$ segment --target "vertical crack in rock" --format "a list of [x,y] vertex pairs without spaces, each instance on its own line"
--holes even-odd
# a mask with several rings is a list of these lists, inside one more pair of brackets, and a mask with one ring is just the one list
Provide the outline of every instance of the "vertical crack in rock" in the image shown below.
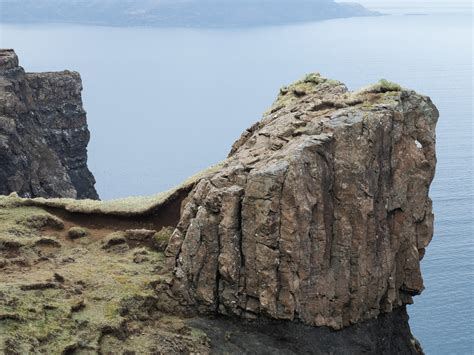
[[196,184],[183,204],[181,218],[165,253],[174,269],[173,292],[186,304],[201,312],[219,313],[247,318],[269,318],[300,321],[309,325],[339,329],[390,312],[412,302],[412,296],[421,293],[423,286],[420,270],[420,261],[433,235],[433,216],[428,192],[435,170],[435,127],[439,113],[428,97],[383,81],[355,92],[349,92],[342,83],[313,74],[281,91],[271,109],[236,141],[222,168]]

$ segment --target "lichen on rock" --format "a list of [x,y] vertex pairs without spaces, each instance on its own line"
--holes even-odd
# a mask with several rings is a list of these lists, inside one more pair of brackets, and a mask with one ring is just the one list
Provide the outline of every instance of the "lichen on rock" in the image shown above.
[[274,105],[262,120],[248,129],[234,145],[222,169],[199,182],[187,198],[180,221],[170,241],[166,254],[174,268],[174,290],[190,305],[202,312],[218,313],[249,318],[266,317],[299,321],[315,326],[327,326],[337,330],[388,312],[412,302],[412,297],[424,290],[419,262],[433,234],[432,204],[428,192],[435,170],[435,127],[439,113],[429,98],[383,80],[367,89],[351,92],[340,82],[325,79],[314,73],[281,91]]
[[[0,353],[115,353],[119,351],[142,353],[256,353],[264,351],[279,353],[357,353],[418,354],[422,351],[410,331],[405,306],[424,289],[419,265],[433,234],[432,205],[428,193],[435,169],[435,126],[439,114],[429,98],[386,81],[350,93],[343,83],[312,74],[282,89],[272,108],[234,143],[227,160],[196,175],[174,189],[152,196],[121,199],[107,202],[58,198],[21,198],[14,194],[0,198]],[[16,61],[8,62],[0,55],[0,64],[7,70],[18,70]]]

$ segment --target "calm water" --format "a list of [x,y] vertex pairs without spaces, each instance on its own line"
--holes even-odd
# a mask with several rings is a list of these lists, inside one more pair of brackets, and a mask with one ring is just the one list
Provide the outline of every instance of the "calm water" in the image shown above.
[[436,216],[436,232],[423,263],[426,290],[410,309],[412,328],[428,354],[473,354],[473,255],[473,237],[472,52],[471,16],[466,10],[444,15],[439,9],[424,16],[404,16],[408,11],[398,8],[394,16],[337,20],[305,25],[242,30],[204,30],[88,27],[55,25],[35,26],[1,26],[1,47],[15,47],[27,71],[73,69],[81,72],[85,89],[83,94],[92,136],[89,148],[89,165],[97,179],[97,187],[103,199],[130,195],[151,194],[169,188],[193,173],[223,159],[234,141],[244,129],[260,118],[261,114],[272,102],[280,87],[312,71],[344,81],[352,90],[384,77],[431,96],[441,113],[438,129],[438,170],[431,190]]

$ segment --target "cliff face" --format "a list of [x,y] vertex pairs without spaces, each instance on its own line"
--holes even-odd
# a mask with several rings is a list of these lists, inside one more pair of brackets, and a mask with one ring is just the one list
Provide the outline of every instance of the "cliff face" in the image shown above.
[[[229,354],[256,353],[287,354],[422,354],[409,329],[406,305],[424,289],[419,264],[433,233],[433,216],[428,191],[435,169],[435,129],[438,113],[429,98],[385,81],[352,93],[342,84],[313,74],[282,90],[271,110],[236,141],[226,161],[194,176],[176,188],[154,196],[108,201],[6,197],[0,198],[0,353],[17,354],[40,353],[138,353],[142,354],[169,353]],[[68,106],[71,96],[78,98],[77,76],[70,73],[49,76],[47,86],[42,75],[25,75],[14,60],[9,69],[4,59],[3,102],[4,112],[22,112],[21,121],[1,119],[12,123],[9,137],[18,137],[24,122],[45,140],[40,142],[25,134],[25,139],[48,152],[44,157],[56,157],[47,142],[55,142],[51,122],[56,122],[51,110],[21,111],[18,107],[56,107],[85,118],[79,106]],[[43,158],[63,176],[69,177],[57,152],[57,159]],[[21,178],[38,182],[38,167]],[[25,112],[33,112],[32,116],[50,123],[39,127]],[[5,158],[21,162],[22,155],[13,150]],[[73,179],[59,180],[74,192]],[[69,145],[53,144],[60,151]]]
[[44,197],[99,198],[94,187],[95,181],[87,166],[87,146],[89,138],[85,112],[82,106],[81,94],[82,86],[79,73],[66,71],[53,73],[26,73],[19,65],[17,55],[11,50],[0,50],[0,194],[8,194],[14,191],[25,197]]
[[184,203],[180,221],[171,238],[166,254],[170,265],[174,267],[173,291],[185,304],[195,307],[198,311],[252,318],[265,317],[303,322],[310,325],[340,329],[394,310],[412,302],[412,297],[423,290],[420,261],[433,234],[433,215],[428,190],[435,171],[435,126],[438,116],[437,110],[428,98],[385,81],[357,92],[349,92],[343,84],[312,74],[288,88],[284,88],[271,110],[256,124],[246,131],[236,143],[222,169],[198,182]]

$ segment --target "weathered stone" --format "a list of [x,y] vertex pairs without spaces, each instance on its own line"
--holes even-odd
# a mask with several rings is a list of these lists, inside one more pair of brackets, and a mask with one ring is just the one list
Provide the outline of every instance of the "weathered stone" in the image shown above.
[[435,169],[435,127],[439,113],[429,98],[385,81],[356,92],[349,92],[344,84],[313,75],[281,91],[272,109],[236,141],[222,169],[201,180],[194,188],[183,204],[181,218],[171,238],[165,254],[174,269],[173,292],[189,305],[202,312],[230,314],[248,318],[264,316],[273,318],[300,321],[310,325],[340,329],[401,307],[424,289],[420,269],[420,260],[433,234],[433,213],[428,191]]
[[156,232],[155,230],[139,229],[131,229],[125,231],[125,238],[130,241],[137,241],[142,242],[151,241],[153,238]]
[[85,237],[89,234],[89,231],[85,228],[75,226],[77,227],[73,227],[68,230],[68,237],[72,239],[77,239]]
[[167,247],[171,236],[175,228],[171,227],[163,227],[160,231],[156,232],[153,237],[153,248],[158,251],[164,251]]
[[0,49],[0,194],[7,195],[12,192],[16,192],[23,197],[45,197],[98,198],[94,187],[95,181],[87,166],[87,145],[89,141],[89,133],[86,120],[86,114],[82,106],[81,94],[82,86],[79,73],[67,71],[51,73],[27,73],[19,66],[18,59],[13,50]]
[[108,249],[114,246],[118,245],[122,245],[127,243],[127,240],[123,232],[114,232],[106,236],[102,242],[102,248],[104,249]]

